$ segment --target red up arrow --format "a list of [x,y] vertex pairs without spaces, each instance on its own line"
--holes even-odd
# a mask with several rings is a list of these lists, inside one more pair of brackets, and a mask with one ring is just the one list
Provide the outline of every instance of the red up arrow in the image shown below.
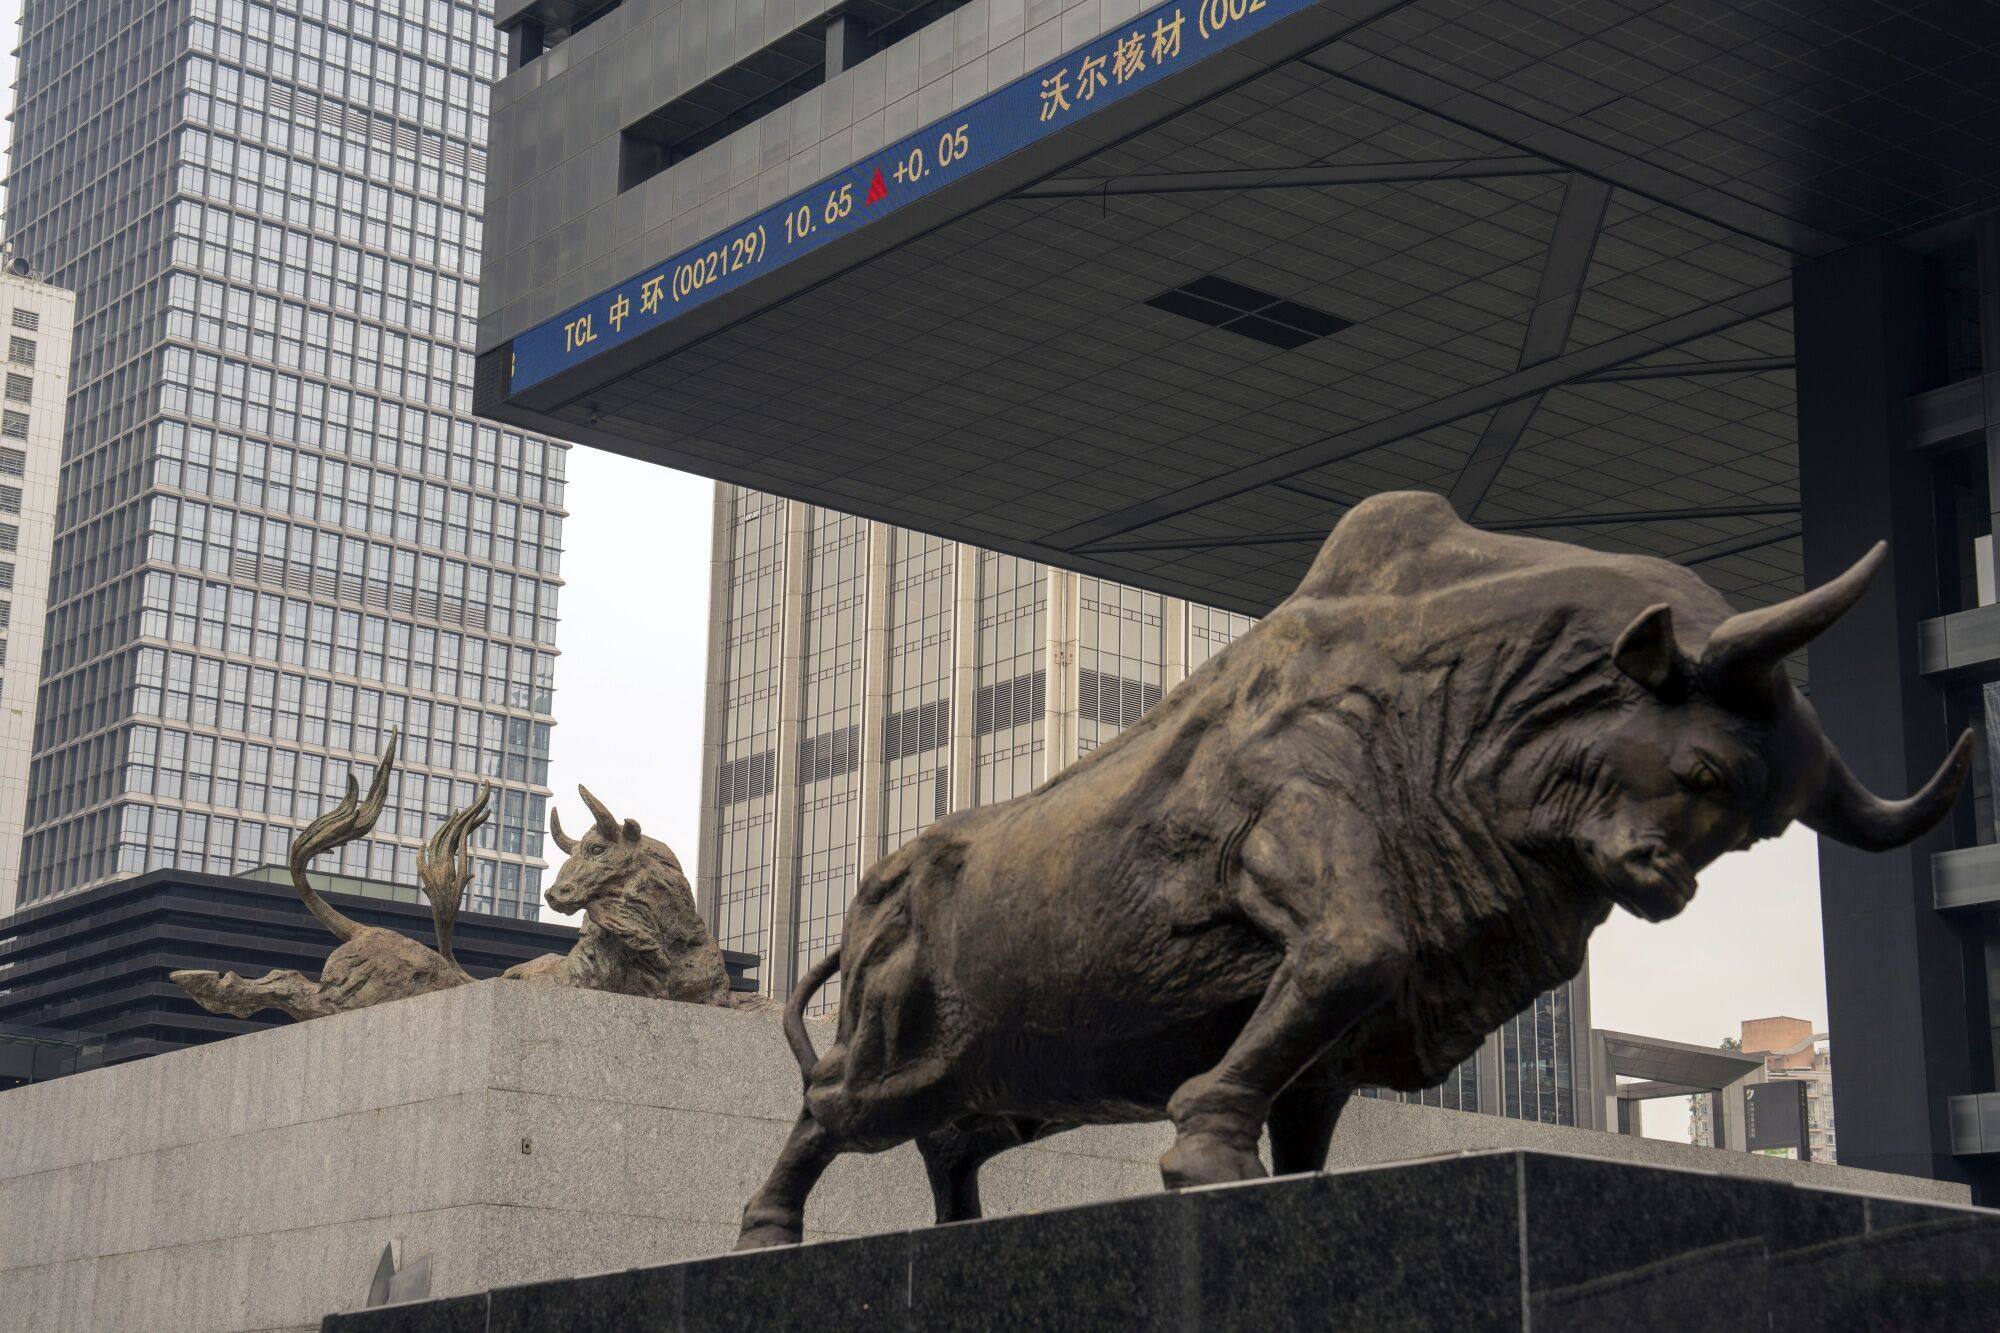
[[867,193],[864,199],[864,206],[870,206],[878,202],[887,196],[888,190],[882,170],[877,167]]

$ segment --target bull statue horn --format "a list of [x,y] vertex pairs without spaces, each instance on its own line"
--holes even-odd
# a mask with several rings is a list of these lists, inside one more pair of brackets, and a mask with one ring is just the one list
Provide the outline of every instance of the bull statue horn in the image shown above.
[[620,827],[618,822],[605,805],[591,794],[586,787],[578,786],[579,795],[591,812],[598,827],[605,837],[616,839],[619,835]]
[[562,829],[558,813],[552,801],[549,808],[551,837],[559,849],[566,854],[573,852],[576,845],[575,839],[566,836]]
[[1808,827],[1843,844],[1871,851],[1888,850],[1908,843],[1934,827],[1953,807],[1969,769],[1973,750],[1973,732],[1969,729],[1962,733],[1945,762],[1920,791],[1903,800],[1888,800],[1874,794],[1859,782],[1838,755],[1829,755],[1828,771],[1819,795],[1799,817]]
[[1822,633],[1855,604],[1886,557],[1887,544],[1879,542],[1845,572],[1824,585],[1777,604],[1729,617],[1713,631],[1701,655],[1700,674],[1709,691],[1719,699],[1768,700],[1783,660]]

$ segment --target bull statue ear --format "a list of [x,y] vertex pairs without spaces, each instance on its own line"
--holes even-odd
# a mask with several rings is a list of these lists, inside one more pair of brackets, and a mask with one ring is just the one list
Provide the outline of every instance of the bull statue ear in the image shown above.
[[628,818],[622,824],[623,835],[626,840],[636,842],[641,838],[640,824],[634,819]]
[[1674,634],[1672,611],[1668,604],[1656,604],[1641,612],[1620,635],[1613,650],[1613,660],[1618,669],[1657,697],[1670,701],[1677,701],[1688,696],[1693,678],[1693,665],[1680,648]]

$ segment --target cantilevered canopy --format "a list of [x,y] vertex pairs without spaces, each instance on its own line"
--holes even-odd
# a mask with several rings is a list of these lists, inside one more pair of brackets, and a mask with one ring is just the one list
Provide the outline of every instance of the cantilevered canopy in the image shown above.
[[1391,487],[1439,490],[1477,523],[1686,561],[1745,606],[1798,592],[1801,574],[1789,271],[1798,261],[1880,236],[1920,239],[2000,200],[1993,66],[2000,13],[1960,3],[1673,0],[1649,7],[1585,0],[1556,8],[1451,0],[1334,5],[1230,56],[1229,77],[1159,84],[1143,105],[1016,162],[987,167],[800,263],[761,275],[655,335],[517,393],[507,384],[504,344],[485,353],[480,408],[489,414],[656,461],[1255,614],[1290,591],[1327,529],[1357,499]]

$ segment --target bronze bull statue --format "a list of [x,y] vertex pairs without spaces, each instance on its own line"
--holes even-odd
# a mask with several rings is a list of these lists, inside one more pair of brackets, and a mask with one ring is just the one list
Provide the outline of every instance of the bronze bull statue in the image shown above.
[[[1856,602],[1883,556],[1879,546],[1834,582],[1779,605],[1738,615],[1690,570],[1663,561],[1472,529],[1436,496],[1398,493],[1359,504],[1329,537],[1298,591],[1130,729],[1024,798],[950,815],[868,871],[850,908],[841,947],[810,970],[786,1010],[786,1032],[805,1077],[805,1105],[769,1179],[745,1208],[739,1249],[798,1241],[807,1193],[836,1154],[918,1142],[943,1221],[978,1216],[977,1169],[996,1152],[1069,1125],[1170,1118],[1177,1132],[1161,1168],[1168,1187],[1257,1178],[1264,1127],[1277,1173],[1317,1170],[1354,1088],[1434,1086],[1499,1024],[1581,968],[1589,935],[1615,905],[1657,921],[1686,907],[1701,867],[1799,821],[1833,839],[1880,850],[1927,832],[1952,806],[1971,760],[1969,732],[1922,791],[1902,802],[1871,795],[1845,767],[1781,665]],[[822,1057],[810,1047],[802,1007],[837,967],[843,982],[836,1040]]]

